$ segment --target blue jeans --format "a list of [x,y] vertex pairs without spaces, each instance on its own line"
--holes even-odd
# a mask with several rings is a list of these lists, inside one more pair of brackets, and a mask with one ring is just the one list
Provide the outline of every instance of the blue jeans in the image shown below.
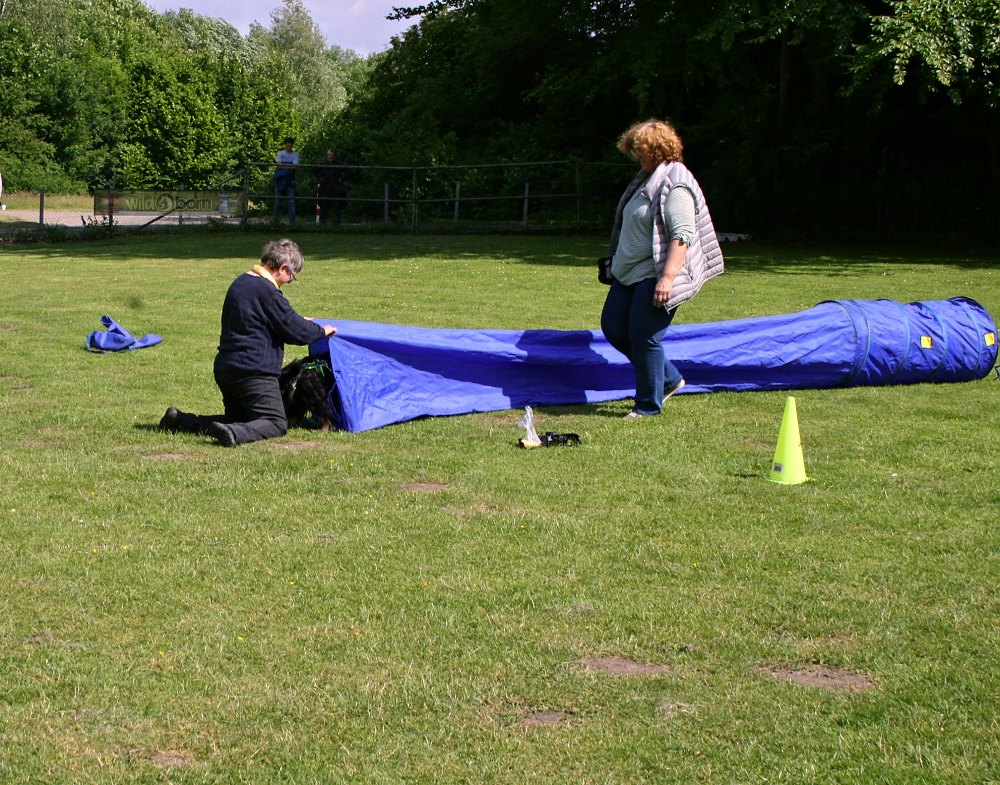
[[656,415],[662,412],[662,400],[666,391],[678,385],[682,378],[677,368],[665,355],[662,342],[676,310],[654,307],[652,302],[657,278],[649,278],[627,287],[614,279],[606,299],[601,316],[601,328],[609,343],[629,359],[635,371],[635,411],[645,415]]

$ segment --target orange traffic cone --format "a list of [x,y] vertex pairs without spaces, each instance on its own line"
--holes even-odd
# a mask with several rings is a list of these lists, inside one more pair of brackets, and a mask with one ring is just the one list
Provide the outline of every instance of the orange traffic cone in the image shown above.
[[806,475],[799,431],[795,399],[791,396],[787,398],[783,416],[779,431],[778,440],[769,477],[770,481],[785,484],[799,484],[804,482],[808,479]]

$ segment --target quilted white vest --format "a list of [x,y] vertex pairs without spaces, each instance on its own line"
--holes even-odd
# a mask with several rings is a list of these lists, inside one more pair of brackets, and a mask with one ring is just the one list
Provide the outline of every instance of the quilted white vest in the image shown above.
[[665,226],[664,211],[667,195],[674,186],[681,185],[687,187],[694,196],[695,208],[695,234],[687,251],[684,264],[673,282],[671,298],[666,305],[667,309],[672,309],[694,297],[707,280],[724,272],[723,255],[703,193],[697,181],[685,165],[679,162],[661,163],[647,179],[641,171],[632,182],[619,203],[609,254],[612,258],[617,245],[624,206],[638,187],[645,182],[654,206],[652,249],[656,273],[660,274],[665,264],[670,240]]
[[[695,296],[706,281],[724,272],[724,262],[722,252],[702,190],[691,172],[682,163],[673,162],[668,164],[662,164],[651,175],[650,186],[659,186],[659,199],[655,202],[657,209],[654,215],[653,252],[657,274],[661,272],[665,261],[670,240],[664,222],[663,212],[667,194],[675,185],[683,185],[693,193],[695,202],[696,232],[686,254],[685,262],[673,282],[671,298],[666,305],[667,309],[672,309]],[[662,179],[662,184],[656,181]]]

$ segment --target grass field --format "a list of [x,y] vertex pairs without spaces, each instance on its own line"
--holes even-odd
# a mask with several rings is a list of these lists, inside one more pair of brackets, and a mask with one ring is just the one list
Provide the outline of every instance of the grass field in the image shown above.
[[[220,407],[211,375],[221,301],[230,280],[248,267],[267,238],[261,235],[200,233],[91,243],[4,248],[10,291],[2,307],[0,543],[0,783],[720,783],[986,783],[1000,780],[998,543],[1000,436],[995,422],[998,381],[796,392],[809,483],[791,487],[766,481],[786,393],[680,395],[662,417],[624,423],[630,402],[536,410],[539,430],[572,431],[583,437],[578,449],[518,450],[520,411],[421,420],[360,434],[293,431],[285,438],[226,451],[201,438],[154,429],[167,405],[203,412]],[[591,268],[603,238],[324,236],[302,237],[307,267],[287,296],[304,315],[446,327],[593,329],[605,294]],[[1000,259],[744,245],[728,246],[728,272],[678,313],[678,324],[799,311],[827,298],[920,300],[968,295],[1000,316]],[[95,356],[82,348],[104,313],[137,334],[158,332],[164,343],[135,353]]]

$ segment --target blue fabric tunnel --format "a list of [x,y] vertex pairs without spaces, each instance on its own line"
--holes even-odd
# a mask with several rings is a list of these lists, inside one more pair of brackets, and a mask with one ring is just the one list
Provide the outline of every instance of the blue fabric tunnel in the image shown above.
[[[331,395],[331,408],[342,429],[362,431],[425,416],[439,416],[515,408],[592,403],[633,397],[635,384],[631,365],[597,331],[513,330],[467,330],[411,327],[367,322],[337,321],[338,335],[312,345],[311,354],[329,356],[336,383]],[[672,326],[664,341],[665,350],[687,380],[684,393],[731,391],[811,389],[975,380],[985,377],[997,362],[996,326],[987,311],[973,299],[959,298],[903,304],[888,300],[830,300],[798,313],[709,323]]]

